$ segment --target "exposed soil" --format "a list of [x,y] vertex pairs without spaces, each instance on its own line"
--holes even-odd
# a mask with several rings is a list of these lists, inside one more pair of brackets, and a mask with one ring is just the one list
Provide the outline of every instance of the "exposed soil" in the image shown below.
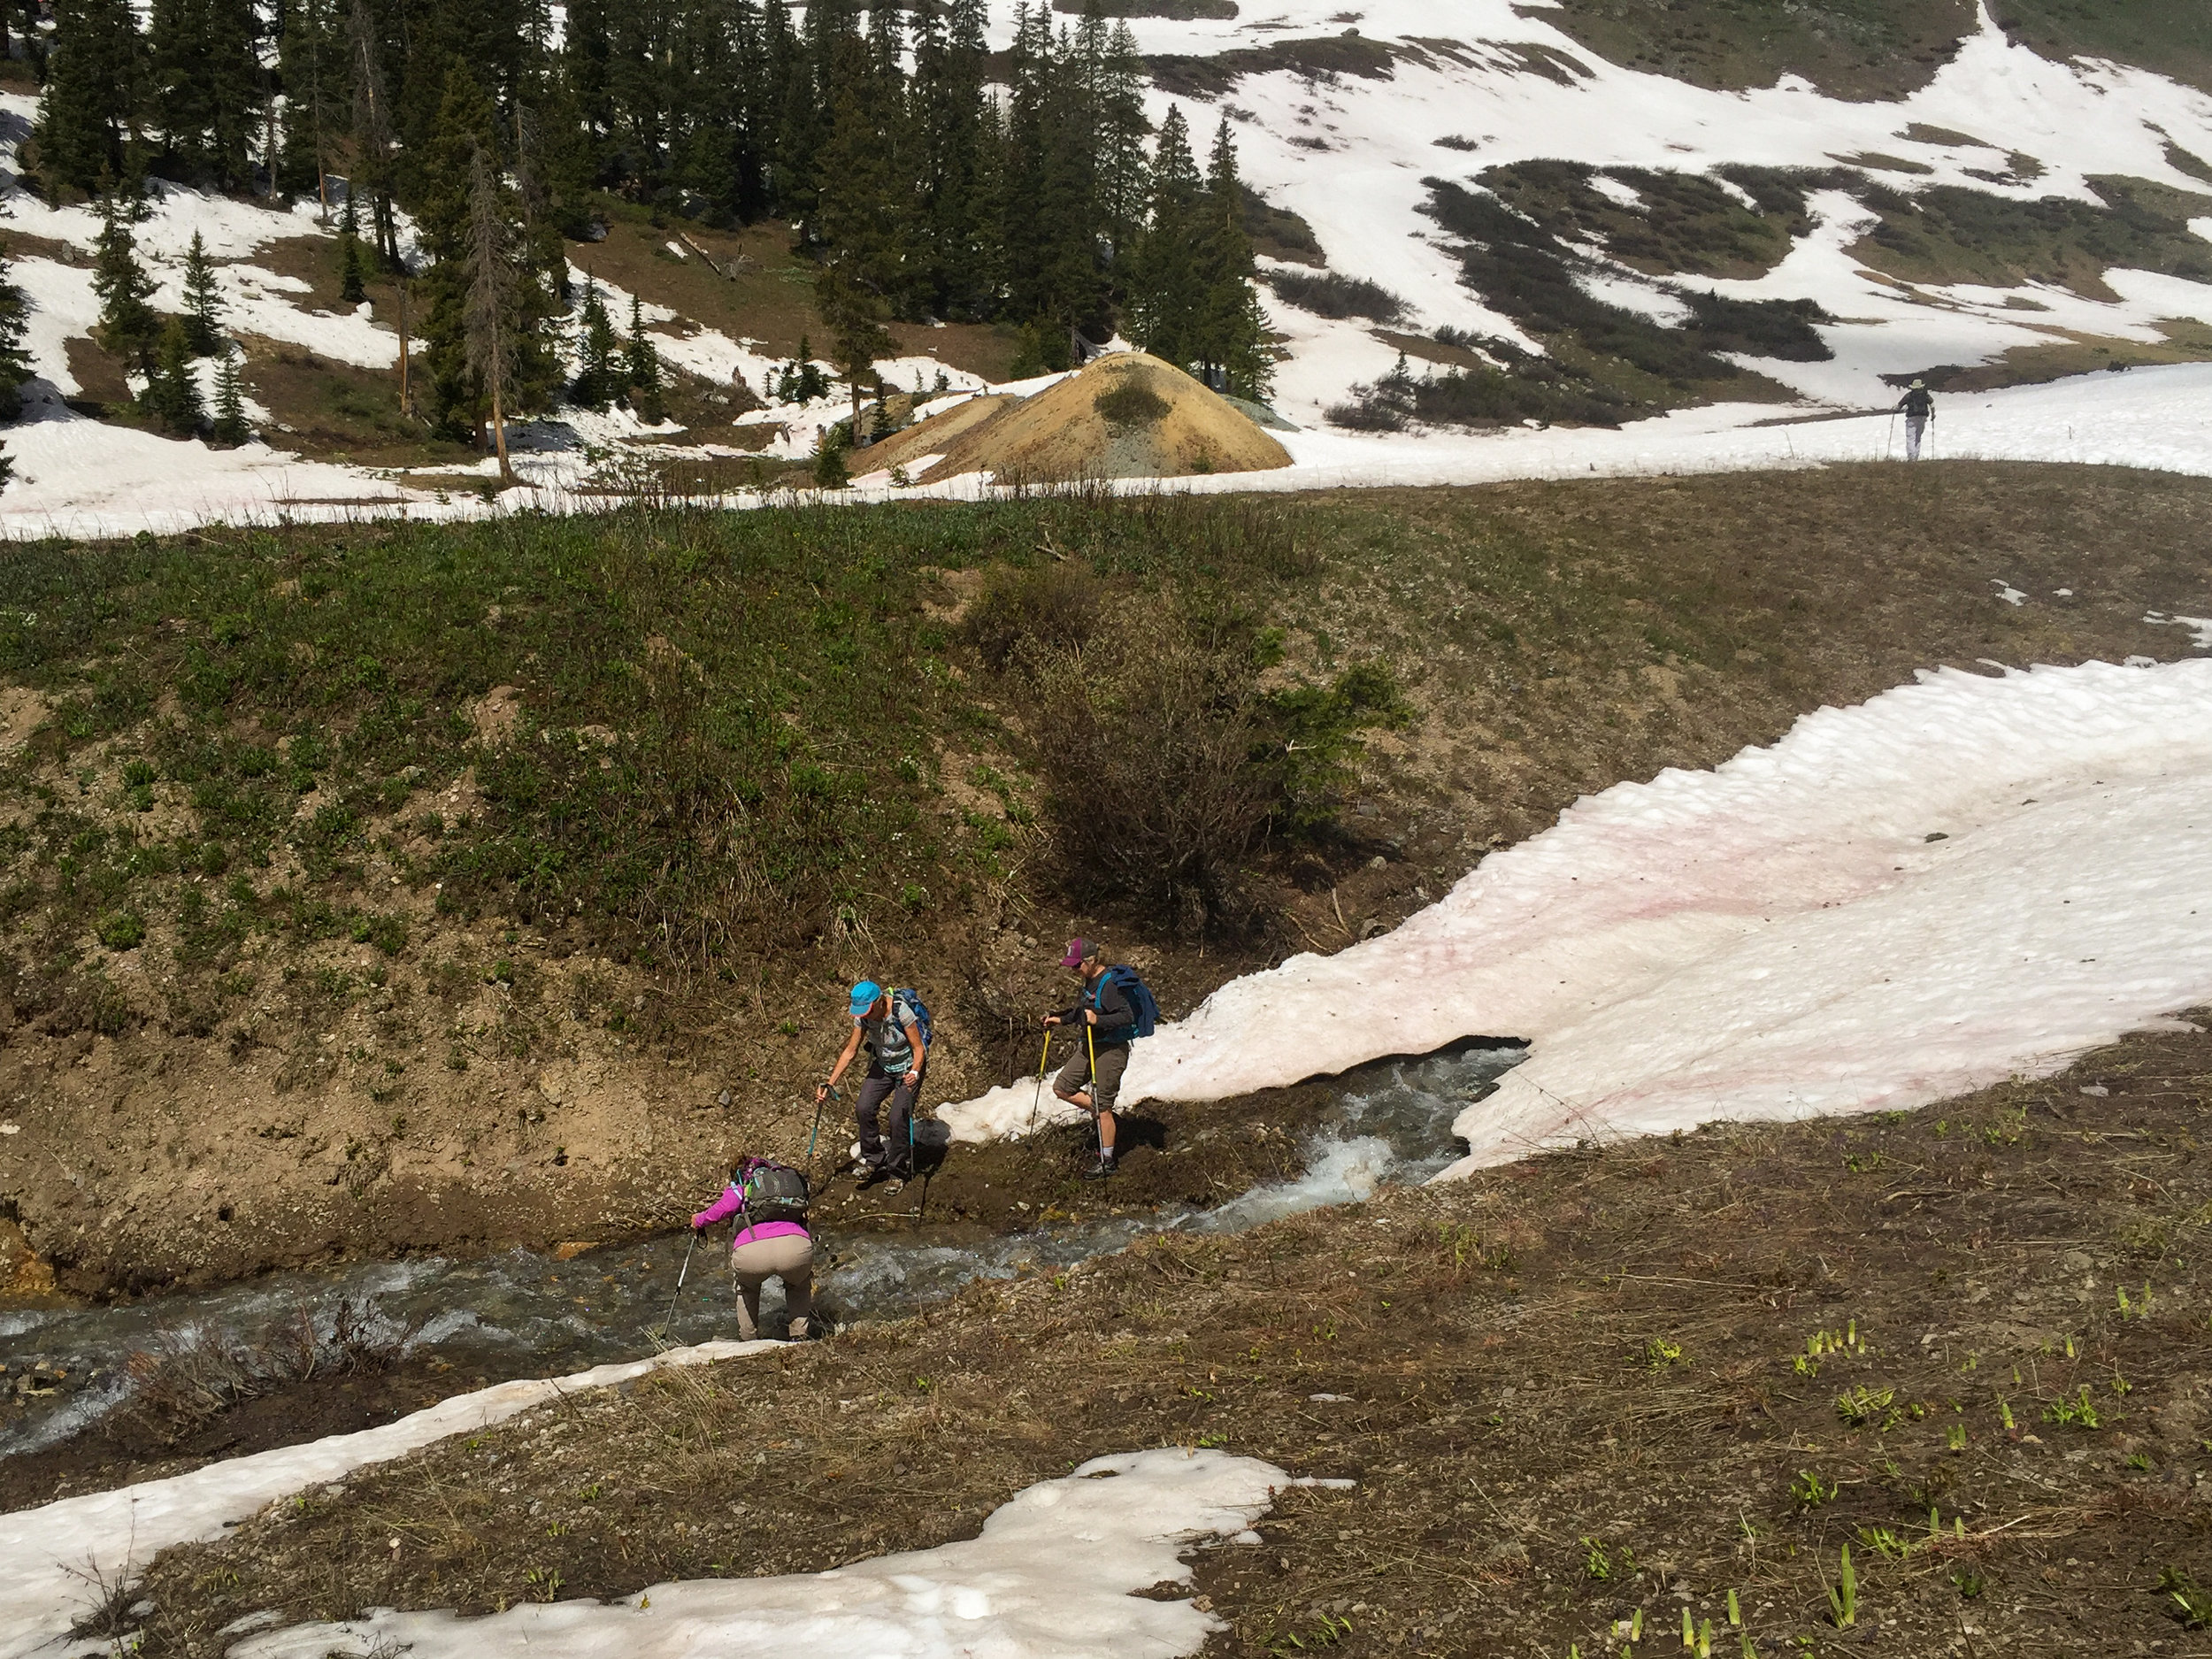
[[[2131,1037],[2046,1081],[2015,1081],[1916,1112],[1778,1126],[1709,1125],[1695,1133],[1562,1153],[1219,1240],[1164,1236],[1069,1273],[973,1286],[919,1318],[560,1404],[304,1494],[212,1544],[173,1550],[153,1566],[149,1653],[219,1653],[219,1629],[250,1610],[332,1619],[368,1603],[487,1612],[533,1594],[612,1596],[678,1577],[802,1571],[966,1536],[1018,1488],[1097,1453],[1150,1445],[1217,1445],[1358,1486],[1286,1495],[1252,1547],[1202,1554],[1196,1587],[1227,1626],[1208,1651],[1479,1652],[1599,1653],[1672,1650],[1685,1616],[1732,1653],[1731,1596],[1758,1651],[2035,1654],[2201,1651],[2162,1573],[2203,1581],[2212,1388],[2203,1370],[2204,1253],[2212,1173],[2198,1141],[2212,1097],[2212,1033],[2193,1026]],[[1832,1601],[1850,1547],[1855,1601]]]
[[[1260,471],[1287,466],[1290,458],[1280,444],[1235,407],[1173,365],[1141,354],[1125,352],[1097,359],[1082,372],[1025,400],[973,400],[871,448],[865,464],[872,469],[911,465],[931,454],[942,457],[925,474],[932,480],[987,470],[998,480],[1054,482],[1098,478],[1179,477],[1195,472]],[[979,420],[972,403],[999,404]]]

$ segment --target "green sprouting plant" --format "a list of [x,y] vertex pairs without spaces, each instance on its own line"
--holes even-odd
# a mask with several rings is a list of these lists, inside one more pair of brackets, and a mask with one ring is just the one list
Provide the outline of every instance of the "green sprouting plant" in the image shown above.
[[2212,1629],[2212,1594],[2201,1588],[2185,1570],[2169,1566],[2161,1571],[2160,1589],[2169,1596],[2173,1604],[2168,1610],[2170,1616],[2188,1630]]
[[531,1568],[525,1574],[526,1584],[530,1586],[534,1599],[539,1601],[549,1603],[554,1601],[565,1580],[557,1569]]
[[1586,1536],[1581,1539],[1586,1548],[1584,1570],[1586,1577],[1594,1581],[1601,1582],[1609,1580],[1613,1574],[1613,1565],[1608,1551],[1600,1540]]
[[1696,1659],[1711,1659],[1712,1648],[1712,1627],[1710,1618],[1701,1621],[1696,1632],[1694,1649]]
[[2008,1402],[2001,1396],[1997,1402],[2001,1427],[2009,1433],[2016,1429],[2016,1421]]
[[2109,1386],[2112,1393],[2116,1396],[2123,1396],[2132,1391],[2133,1386],[2117,1371],[2116,1365]]
[[2077,1399],[2062,1399],[2046,1407],[2042,1415],[2045,1421],[2057,1425],[2094,1430],[2102,1427],[2101,1419],[2087,1385],[2080,1386]]
[[1801,1470],[1790,1485],[1791,1494],[1800,1508],[1811,1509],[1832,1500],[1838,1494],[1839,1486],[1832,1480],[1824,1481],[1817,1472]]
[[1855,1578],[1849,1548],[1847,1544],[1841,1547],[1839,1584],[1828,1591],[1832,1622],[1839,1630],[1850,1628],[1855,1624],[1857,1610]]
[[2127,1466],[2139,1471],[2148,1472],[2153,1467],[2152,1461],[2148,1454],[2140,1450],[2130,1455],[2126,1461]]
[[2139,1296],[2131,1302],[2124,1284],[2116,1286],[2118,1317],[2124,1321],[2131,1319],[2139,1320],[2149,1317],[2154,1300],[2154,1293],[2147,1279],[2144,1284]]
[[1730,1627],[1740,1627],[1742,1624],[1740,1606],[1737,1592],[1732,1588],[1727,1591],[1725,1599],[1727,1623]]
[[1684,1356],[1681,1346],[1665,1338],[1655,1337],[1646,1347],[1642,1357],[1646,1368],[1654,1372],[1658,1372],[1680,1361]]
[[1981,1574],[1969,1568],[1962,1568],[1952,1575],[1950,1580],[1963,1599],[1970,1600],[1978,1597],[1985,1587],[1985,1581]]
[[1894,1390],[1889,1387],[1873,1388],[1863,1384],[1836,1395],[1835,1408],[1839,1416],[1847,1425],[1856,1428],[1867,1426],[1886,1417],[1894,1402]]
[[1901,1537],[1887,1527],[1870,1526],[1859,1528],[1858,1536],[1863,1545],[1876,1550],[1885,1560],[1903,1560],[1914,1547],[1910,1540]]
[[1955,1453],[1965,1451],[1968,1442],[1968,1432],[1963,1424],[1954,1424],[1947,1427],[1947,1444],[1949,1450]]

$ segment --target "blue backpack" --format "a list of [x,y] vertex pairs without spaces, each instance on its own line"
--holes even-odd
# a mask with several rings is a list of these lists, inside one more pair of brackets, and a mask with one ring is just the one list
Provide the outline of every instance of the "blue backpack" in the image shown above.
[[892,1018],[897,1021],[902,1012],[910,1016],[926,1048],[933,1043],[933,1019],[929,1010],[913,989],[901,988],[892,991]]
[[1160,1013],[1156,1001],[1134,968],[1123,964],[1110,967],[1100,981],[1101,990],[1110,981],[1120,990],[1135,1017],[1135,1023],[1126,1033],[1132,1040],[1151,1036],[1156,1028]]

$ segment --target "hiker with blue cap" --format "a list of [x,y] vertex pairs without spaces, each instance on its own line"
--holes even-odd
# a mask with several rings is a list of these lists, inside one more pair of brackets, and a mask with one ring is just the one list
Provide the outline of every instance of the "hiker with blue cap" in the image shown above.
[[[895,1194],[913,1175],[911,1118],[925,1071],[932,1025],[928,1010],[911,989],[889,989],[865,979],[851,987],[849,1009],[854,1027],[826,1081],[817,1087],[817,1104],[827,1098],[865,1041],[870,1052],[868,1069],[856,1102],[856,1118],[860,1138],[863,1187],[888,1179]],[[879,1128],[879,1112],[887,1119]]]

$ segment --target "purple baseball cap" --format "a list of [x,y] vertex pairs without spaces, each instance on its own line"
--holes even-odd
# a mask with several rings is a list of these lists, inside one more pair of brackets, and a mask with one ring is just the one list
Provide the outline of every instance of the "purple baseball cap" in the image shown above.
[[1069,942],[1066,952],[1059,964],[1064,968],[1076,968],[1085,960],[1096,955],[1096,949],[1092,942],[1082,937],[1076,937]]

